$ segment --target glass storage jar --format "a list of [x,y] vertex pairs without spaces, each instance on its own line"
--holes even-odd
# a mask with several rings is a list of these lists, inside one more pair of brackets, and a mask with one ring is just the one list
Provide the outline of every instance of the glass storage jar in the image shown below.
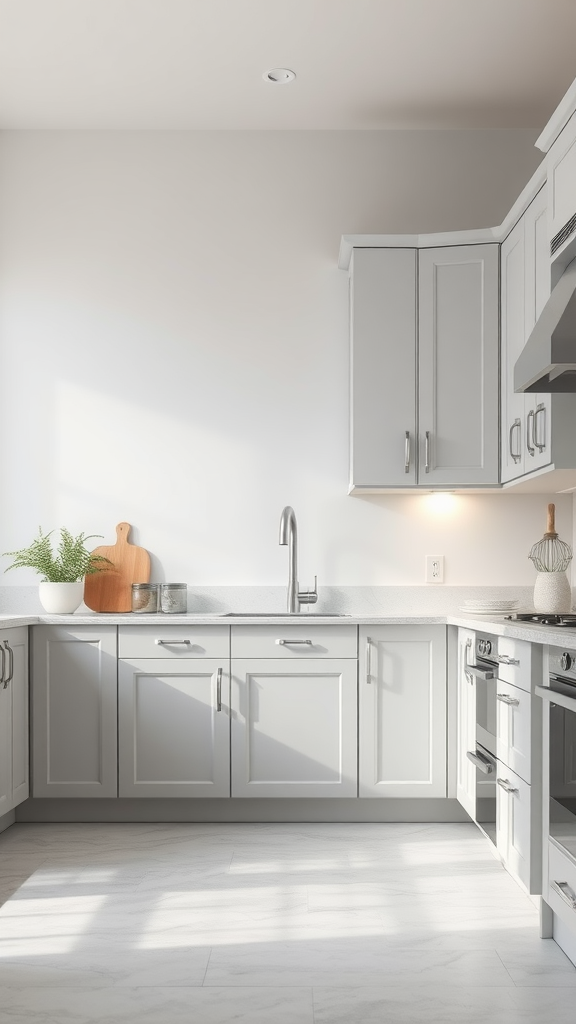
[[158,584],[142,583],[134,583],[132,586],[132,612],[139,613],[153,613],[158,611],[158,596],[159,588]]
[[160,608],[163,613],[187,613],[187,584],[183,583],[163,583],[160,588]]

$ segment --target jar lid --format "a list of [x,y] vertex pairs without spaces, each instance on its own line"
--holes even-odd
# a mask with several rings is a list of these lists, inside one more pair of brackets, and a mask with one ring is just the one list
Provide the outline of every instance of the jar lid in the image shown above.
[[163,583],[160,587],[164,590],[187,590],[187,583]]
[[132,583],[132,590],[141,591],[154,591],[158,589],[158,584],[144,583]]

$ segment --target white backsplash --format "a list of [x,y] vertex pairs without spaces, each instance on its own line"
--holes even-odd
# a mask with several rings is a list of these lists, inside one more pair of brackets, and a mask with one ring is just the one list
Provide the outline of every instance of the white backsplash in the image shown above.
[[[357,615],[375,616],[436,614],[440,615],[457,612],[467,599],[517,599],[519,610],[530,611],[532,607],[533,588],[524,586],[498,587],[458,587],[430,586],[381,586],[319,587],[319,601],[311,610],[315,612],[346,613]],[[216,586],[210,587],[188,586],[188,609],[190,613],[257,612],[286,612],[286,588],[281,586],[266,587],[248,586]],[[42,609],[38,599],[37,586],[13,587],[0,587],[0,614],[40,614]],[[86,610],[83,605],[79,611]]]

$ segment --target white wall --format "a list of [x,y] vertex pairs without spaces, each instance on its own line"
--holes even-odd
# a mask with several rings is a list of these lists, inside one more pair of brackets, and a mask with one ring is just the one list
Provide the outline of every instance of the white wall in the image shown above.
[[[155,576],[201,584],[269,584],[285,582],[286,552],[277,545],[278,520],[284,503],[295,506],[300,526],[302,582],[318,572],[321,584],[421,584],[425,552],[445,554],[447,584],[530,584],[535,577],[526,552],[544,530],[546,497],[455,496],[442,512],[425,497],[347,497],[348,402],[347,279],[335,266],[342,232],[430,231],[498,224],[539,161],[529,132],[63,132],[6,132],[0,142],[0,204],[1,458],[4,500],[0,504],[0,550],[27,544],[39,525],[103,533],[111,544],[118,520],[134,524],[133,538],[156,555]],[[559,531],[571,535],[571,497],[557,498]],[[19,571],[2,582],[24,585],[35,578]]]

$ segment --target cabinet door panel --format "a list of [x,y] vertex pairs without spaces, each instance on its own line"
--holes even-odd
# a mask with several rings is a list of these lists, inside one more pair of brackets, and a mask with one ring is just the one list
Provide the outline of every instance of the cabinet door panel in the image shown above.
[[502,244],[501,261],[501,333],[502,369],[501,378],[502,400],[502,426],[501,473],[502,481],[509,481],[523,475],[525,471],[526,441],[525,395],[514,393],[514,366],[524,346],[526,338],[525,319],[525,224],[522,218]]
[[497,685],[497,723],[496,727],[497,743],[497,758],[528,783],[531,781],[531,709],[532,699],[530,694],[499,679]]
[[117,797],[117,691],[116,626],[100,626],[74,630],[63,627],[35,626],[33,632],[33,796],[38,797],[60,796],[81,797]]
[[419,418],[420,452],[418,481],[420,485],[494,484],[498,482],[498,245],[470,245],[422,250],[419,254]]
[[475,633],[459,628],[458,633],[458,696],[457,719],[457,797],[458,801],[474,821],[477,817],[477,770],[467,756],[468,751],[476,752],[476,686],[474,678],[466,675],[466,666],[474,661],[474,653]]
[[227,661],[212,659],[176,664],[169,658],[119,662],[119,796],[124,797],[217,797],[230,795],[229,759],[229,674]]
[[313,661],[249,660],[239,659],[232,662],[232,796],[285,797],[355,797],[357,793],[357,661]]
[[[550,294],[551,282],[547,216],[546,190],[543,186],[524,214],[525,232],[525,341],[528,338]],[[526,473],[539,468],[552,462],[551,427],[552,396],[548,394],[526,394],[524,398],[527,418],[532,412],[529,422],[531,426],[530,450],[526,455]]]
[[[357,248],[354,252],[351,285],[351,484],[357,487],[407,487],[416,484],[416,332],[417,328],[416,251],[411,249]],[[406,473],[406,433],[409,433],[410,459]]]
[[12,749],[11,724],[11,698],[9,690],[0,685],[0,817],[12,809],[12,764],[11,753]]
[[13,653],[13,677],[9,685],[11,693],[12,715],[12,801],[14,807],[29,797],[29,712],[28,629],[7,629],[3,635],[10,645]]
[[[541,891],[541,870],[540,848],[541,826],[540,815],[533,823],[531,811],[531,787],[507,767],[499,761],[497,771],[497,848],[507,869],[524,885],[529,892],[537,893]],[[532,841],[532,828],[538,828],[539,839],[537,846]]]
[[361,656],[359,682],[360,710],[360,763],[359,796],[366,797],[445,797],[446,791],[446,631],[444,626],[383,626],[361,628]]

